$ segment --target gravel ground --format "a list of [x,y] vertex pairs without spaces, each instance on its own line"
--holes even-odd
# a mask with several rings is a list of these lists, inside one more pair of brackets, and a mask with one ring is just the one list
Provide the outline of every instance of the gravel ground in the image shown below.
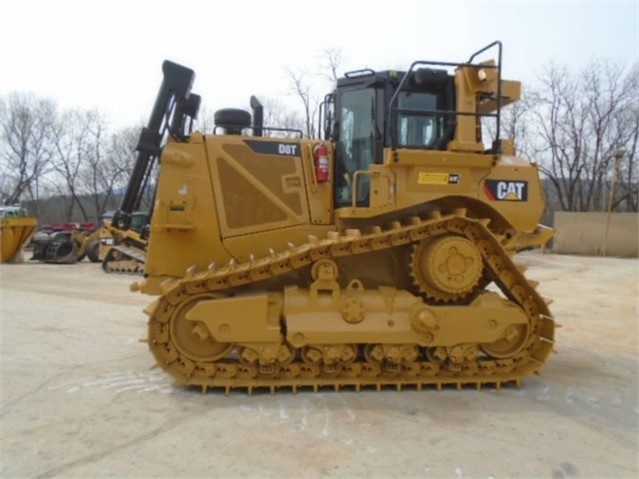
[[0,477],[358,477],[509,478],[638,477],[638,269],[637,260],[526,254],[519,259],[530,266],[526,276],[541,281],[540,293],[555,300],[551,308],[562,328],[557,331],[557,349],[541,375],[528,378],[521,388],[405,391],[287,392],[223,395],[173,387],[168,376],[152,367],[152,356],[137,339],[146,335],[143,309],[153,298],[127,292],[133,277],[104,274],[96,264],[48,265],[30,262],[0,265],[1,379],[0,424]]

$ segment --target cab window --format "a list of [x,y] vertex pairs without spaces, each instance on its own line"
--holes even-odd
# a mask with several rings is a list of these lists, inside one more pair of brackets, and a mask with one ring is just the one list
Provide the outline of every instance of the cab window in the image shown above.
[[[356,171],[367,170],[374,161],[375,131],[375,89],[369,88],[367,89],[345,91],[341,92],[338,103],[340,121],[336,155],[336,204],[341,205],[350,204],[352,200],[353,188],[353,176]],[[357,196],[357,203],[367,202],[369,183],[368,175],[358,175]]]
[[433,112],[438,109],[438,96],[430,93],[418,92],[402,92],[398,98],[398,109],[414,110],[416,113],[402,113],[397,115],[398,146],[402,147],[425,148],[432,148],[444,133],[445,123],[443,116],[428,112]]

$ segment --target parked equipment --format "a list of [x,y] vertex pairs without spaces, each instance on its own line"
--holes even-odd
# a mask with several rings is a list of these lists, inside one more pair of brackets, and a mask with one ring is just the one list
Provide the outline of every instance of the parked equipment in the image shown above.
[[[546,303],[513,259],[518,237],[540,243],[549,233],[537,225],[545,206],[538,166],[516,156],[513,141],[500,137],[500,109],[520,98],[520,82],[501,79],[501,42],[493,42],[462,63],[417,61],[405,72],[361,70],[345,74],[320,108],[324,139],[276,138],[262,136],[273,129],[262,124],[262,106],[252,97],[253,112],[226,108],[215,113],[216,127],[212,134],[191,131],[201,98],[191,93],[194,71],[168,61],[163,64],[164,79],[151,117],[140,138],[136,163],[121,206],[111,225],[127,230],[143,188],[161,155],[143,280],[134,284],[131,289],[159,296],[145,311],[148,316],[148,343],[158,365],[182,384],[223,390],[266,388],[372,387],[481,386],[515,383],[540,370],[553,348],[555,326]],[[493,120],[497,136],[487,150],[482,142],[482,121]],[[497,53],[498,61],[477,61],[488,51]]]
[[37,226],[37,218],[27,216],[26,210],[18,206],[0,206],[0,263],[17,262],[22,262],[23,258],[21,254],[22,248],[28,243],[34,232]]
[[131,216],[131,224],[129,228],[125,230],[120,230],[114,227],[111,221],[105,219],[100,240],[100,252],[103,270],[108,273],[132,273],[137,274],[143,272],[146,258],[147,239],[142,233],[148,225],[149,219],[148,213],[144,212],[134,212]]
[[104,214],[103,225],[99,234],[99,259],[102,263],[103,270],[108,273],[142,273],[145,263],[147,240],[142,235],[142,231],[149,225],[149,214],[145,212],[132,212],[130,227],[125,230],[120,230],[112,226],[112,219],[115,212]]
[[47,225],[43,226],[33,237],[33,254],[31,259],[49,263],[64,264],[72,264],[83,260],[86,255],[93,262],[98,262],[98,233],[97,224],[90,222],[83,222],[79,223],[66,223]]
[[65,264],[72,264],[83,260],[85,256],[92,262],[100,262],[104,271],[110,273],[141,273],[144,267],[146,240],[141,238],[140,232],[148,223],[148,212],[136,212],[132,215],[133,221],[129,230],[120,230],[112,227],[111,222],[114,212],[108,212],[100,217],[103,226],[99,228],[96,223],[68,223],[48,225],[43,226],[33,237],[34,246],[32,259],[50,263]]

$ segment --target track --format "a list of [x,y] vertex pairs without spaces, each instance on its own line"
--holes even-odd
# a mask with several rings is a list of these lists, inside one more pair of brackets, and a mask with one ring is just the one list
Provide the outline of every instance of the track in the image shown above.
[[143,272],[146,259],[146,254],[138,250],[121,245],[114,245],[109,250],[102,264],[103,270],[107,273],[141,274]]
[[[222,388],[228,393],[233,389],[246,389],[249,393],[258,388],[267,388],[272,392],[278,388],[289,388],[294,392],[299,388],[333,388],[352,387],[358,390],[362,387],[381,388],[387,386],[398,388],[431,386],[435,388],[472,386],[478,388],[489,385],[498,388],[507,383],[519,384],[526,377],[539,371],[553,349],[554,339],[554,322],[543,299],[535,290],[536,283],[528,281],[503,248],[498,237],[487,228],[489,221],[467,218],[464,209],[442,216],[438,211],[426,219],[411,217],[405,223],[395,222],[385,231],[378,227],[368,234],[356,230],[346,230],[344,235],[330,232],[326,239],[309,238],[308,242],[299,246],[289,245],[289,250],[241,264],[231,263],[217,270],[214,264],[202,273],[188,269],[185,277],[163,287],[163,295],[145,310],[149,317],[148,344],[158,364],[181,384],[201,387],[203,393],[209,388]],[[323,259],[332,259],[418,243],[423,240],[448,235],[462,236],[477,246],[490,280],[494,281],[503,294],[525,312],[529,322],[524,346],[511,356],[496,358],[485,355],[457,364],[440,361],[421,350],[415,360],[392,364],[374,361],[362,354],[365,345],[359,345],[357,357],[351,361],[333,364],[311,363],[296,352],[293,358],[272,365],[246,364],[238,359],[237,351],[230,350],[226,356],[216,361],[194,361],[177,350],[170,332],[171,319],[179,307],[197,295],[226,295],[243,286],[297,270]]]

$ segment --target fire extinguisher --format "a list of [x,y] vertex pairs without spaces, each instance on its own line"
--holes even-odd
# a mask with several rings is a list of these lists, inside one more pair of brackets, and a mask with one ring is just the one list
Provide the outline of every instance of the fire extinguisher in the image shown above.
[[314,150],[315,175],[318,183],[323,183],[328,181],[329,177],[329,165],[328,150],[325,144],[319,144],[315,145]]

